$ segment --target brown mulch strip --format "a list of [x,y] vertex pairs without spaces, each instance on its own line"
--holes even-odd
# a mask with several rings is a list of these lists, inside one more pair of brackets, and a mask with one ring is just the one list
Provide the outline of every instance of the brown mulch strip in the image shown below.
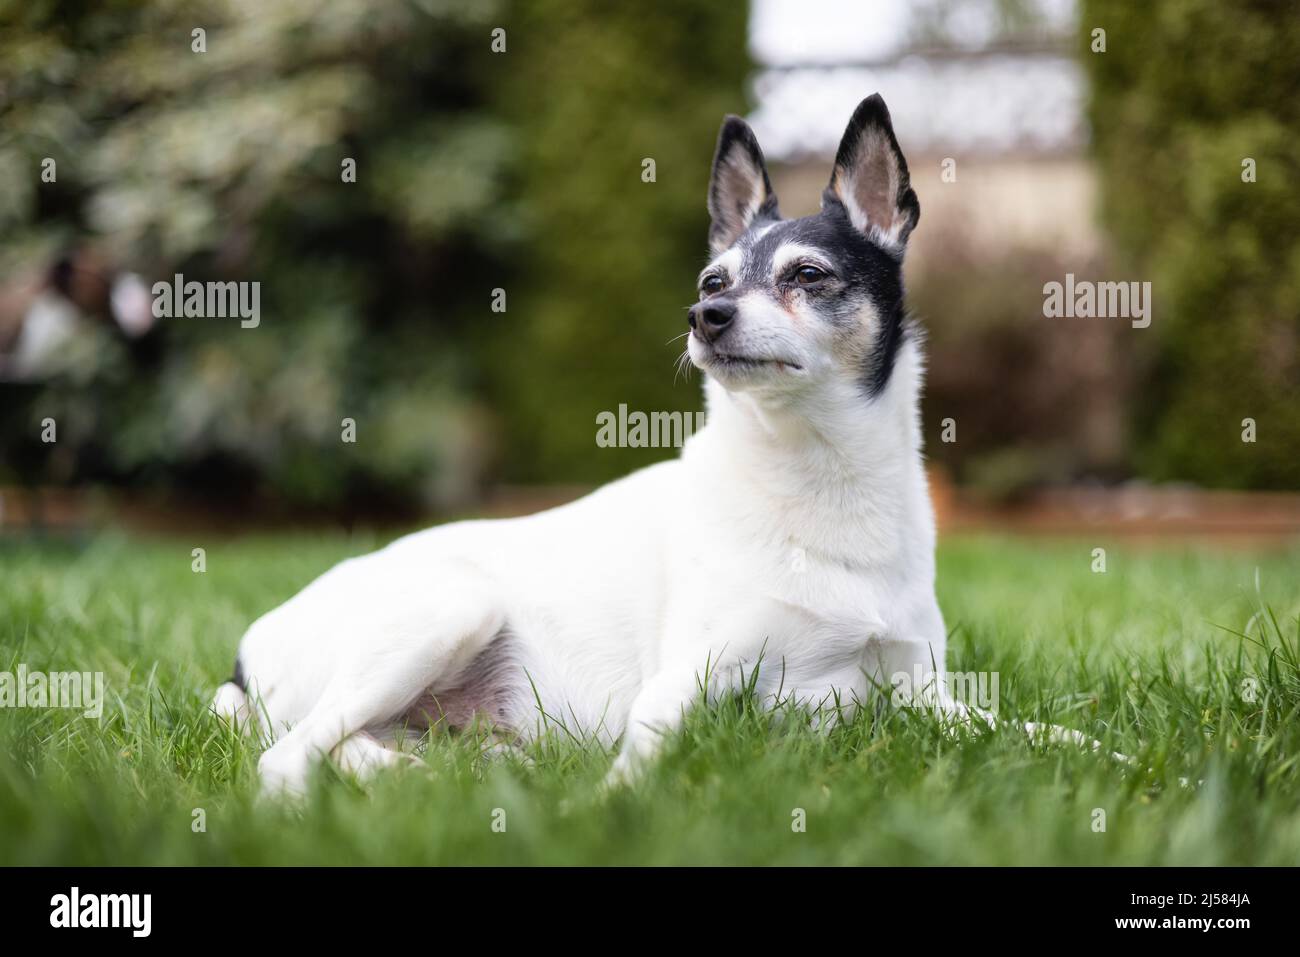
[[[1077,486],[1043,489],[1011,502],[992,501],[973,491],[952,486],[937,474],[930,478],[941,533],[994,532],[1022,535],[1084,536],[1102,534],[1158,539],[1210,539],[1220,543],[1300,543],[1300,493],[1223,491],[1174,486]],[[428,524],[450,517],[425,514],[321,513],[288,513],[271,506],[261,508],[148,497],[121,491],[46,488],[36,492],[0,487],[0,534],[19,535],[37,528],[51,532],[85,532],[107,527],[157,534],[197,530],[231,534],[264,531],[366,527],[402,529]],[[588,490],[578,486],[507,487],[498,488],[468,515],[498,517],[526,514],[570,501]]]

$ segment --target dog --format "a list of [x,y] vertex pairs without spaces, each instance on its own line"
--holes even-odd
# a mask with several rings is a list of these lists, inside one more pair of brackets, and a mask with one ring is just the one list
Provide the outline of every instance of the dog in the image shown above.
[[838,721],[898,673],[935,675],[914,697],[951,712],[960,709],[942,684],[947,632],[934,590],[935,523],[924,470],[918,404],[923,375],[922,335],[905,310],[902,270],[905,247],[919,217],[919,204],[884,101],[875,94],[861,102],[847,125],[818,214],[784,220],[755,134],[741,118],[728,115],[720,129],[707,197],[710,260],[698,279],[699,299],[688,311],[687,356],[704,373],[707,419],[674,460],[647,467],[567,505],[523,518],[458,522],[403,537],[376,553],[342,562],[252,625],[242,639],[233,679],[218,690],[212,709],[274,739],[258,763],[263,788],[275,793],[302,793],[314,762],[327,756],[358,776],[409,759],[398,748],[409,729],[488,727],[504,743],[533,739],[554,722],[619,747],[610,782],[632,781],[695,704],[743,689],[769,705],[788,700]]

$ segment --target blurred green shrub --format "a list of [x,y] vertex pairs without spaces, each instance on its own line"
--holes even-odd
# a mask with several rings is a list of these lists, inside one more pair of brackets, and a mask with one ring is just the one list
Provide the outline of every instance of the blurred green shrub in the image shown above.
[[[504,108],[519,139],[519,194],[527,203],[531,242],[505,316],[494,316],[493,377],[497,407],[504,411],[508,473],[515,479],[609,479],[673,451],[595,447],[597,413],[626,405],[644,411],[688,411],[700,408],[699,376],[674,378],[674,363],[685,347],[685,308],[695,300],[695,278],[707,257],[705,198],[713,147],[723,114],[746,112],[741,86],[748,72],[746,4],[669,0],[647,8],[589,0],[537,0],[520,4],[513,20],[511,55],[520,59],[506,74]],[[654,182],[643,182],[643,160],[654,160]]]
[[[356,500],[457,504],[472,496],[486,475],[533,480],[597,480],[667,451],[597,449],[595,413],[622,403],[650,409],[696,408],[695,385],[671,386],[675,348],[704,246],[704,192],[713,137],[722,113],[743,109],[739,90],[746,71],[744,6],[673,0],[648,13],[597,2],[293,0],[73,4],[41,0],[0,6],[0,220],[0,279],[89,240],[110,251],[114,266],[157,279],[260,281],[262,324],[246,331],[230,320],[163,319],[141,348],[106,350],[100,374],[52,379],[41,389],[0,385],[6,409],[0,440],[0,468],[43,481],[101,478],[331,507]],[[76,419],[60,432],[61,468],[52,472],[30,437],[47,414]],[[58,161],[58,183],[39,182],[41,159]],[[344,417],[357,420],[356,445],[339,441]],[[656,183],[640,179],[645,156],[657,160]],[[506,53],[490,49],[495,27],[507,29]],[[341,162],[356,159],[356,183],[341,182]],[[194,28],[206,29],[206,53],[190,50]],[[507,290],[507,313],[489,308],[496,288]]]
[[[256,491],[299,504],[331,505],[364,491],[381,498],[447,500],[465,496],[483,463],[485,436],[469,393],[475,372],[464,327],[509,253],[516,213],[504,187],[512,138],[492,108],[496,69],[486,53],[490,23],[502,5],[293,0],[271,4],[208,2],[5,5],[0,33],[0,174],[19,188],[0,213],[0,227],[12,241],[3,264],[9,270],[53,259],[60,249],[90,240],[109,250],[114,268],[138,270],[149,284],[179,272],[188,280],[260,281],[262,324],[246,331],[229,319],[164,319],[126,375],[52,379],[30,402],[31,418],[60,414],[68,423],[59,443],[95,445],[65,477],[145,480],[233,495]],[[58,183],[41,184],[37,176],[44,155],[58,161]],[[357,444],[341,442],[343,418],[357,421]],[[342,182],[343,159],[356,159],[356,183]],[[206,30],[206,53],[192,50],[193,29]],[[93,406],[94,429],[77,429]]]
[[[1082,59],[1093,86],[1090,113],[1103,197],[1103,211],[1123,254],[1153,282],[1152,369],[1134,398],[1137,466],[1150,478],[1187,479],[1211,485],[1300,489],[1300,168],[1300,22],[1294,4],[1256,0],[1228,4],[1215,0],[1084,0],[1081,11]],[[1239,441],[1245,417],[1257,421],[1257,442]],[[1092,29],[1106,30],[1106,52],[1090,52]],[[1243,182],[1243,161],[1254,160],[1256,182]]]

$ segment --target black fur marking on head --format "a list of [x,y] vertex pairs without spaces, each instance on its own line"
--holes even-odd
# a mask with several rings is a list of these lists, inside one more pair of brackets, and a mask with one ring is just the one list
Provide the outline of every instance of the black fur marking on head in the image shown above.
[[236,685],[242,690],[247,691],[247,678],[240,658],[237,655],[234,665],[233,674],[229,681]]
[[821,212],[799,219],[782,221],[760,147],[750,127],[740,117],[727,116],[720,131],[709,188],[708,206],[712,219],[709,237],[714,256],[737,244],[743,251],[743,261],[733,286],[772,290],[786,279],[772,276],[773,257],[780,247],[795,242],[821,251],[833,267],[834,280],[803,292],[827,321],[850,329],[869,301],[880,321],[860,375],[867,397],[877,397],[889,383],[901,347],[915,333],[905,311],[902,272],[903,247],[919,218],[919,206],[885,101],[876,93],[859,103],[840,143],[830,184],[824,192]]
[[807,295],[816,298],[816,309],[831,322],[847,325],[855,323],[865,299],[872,302],[880,323],[861,376],[867,395],[874,398],[887,386],[898,352],[908,336],[901,261],[854,228],[844,208],[839,204],[830,204],[813,216],[770,224],[757,224],[738,243],[745,253],[737,283],[757,287],[768,287],[772,280],[773,259],[779,248],[794,242],[823,252],[833,267],[837,281],[822,290],[808,290]]

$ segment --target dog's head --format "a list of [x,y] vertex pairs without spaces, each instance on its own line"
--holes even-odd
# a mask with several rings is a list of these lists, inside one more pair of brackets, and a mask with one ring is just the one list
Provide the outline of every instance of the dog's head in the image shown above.
[[750,127],[740,117],[727,116],[720,131],[708,195],[711,261],[699,276],[699,301],[688,311],[690,360],[730,391],[787,392],[803,390],[832,378],[857,382],[868,397],[878,394],[886,385],[905,332],[901,269],[904,246],[919,217],[919,205],[883,99],[875,94],[859,104],[843,136],[818,214],[798,219],[782,220],[759,145]]

